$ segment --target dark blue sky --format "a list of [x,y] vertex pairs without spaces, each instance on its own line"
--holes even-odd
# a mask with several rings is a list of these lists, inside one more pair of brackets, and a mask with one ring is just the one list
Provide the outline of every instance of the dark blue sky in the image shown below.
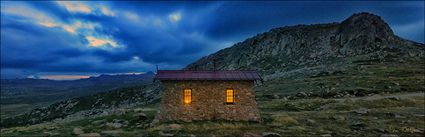
[[203,56],[213,53],[223,48],[228,47],[247,38],[274,28],[289,25],[340,22],[354,13],[361,12],[370,12],[381,16],[391,27],[397,35],[407,39],[424,43],[424,1],[408,2],[283,2],[125,2],[8,2],[1,1],[1,78],[18,78],[39,76],[43,78],[64,77],[69,76],[73,78],[90,75],[154,71],[156,63],[163,69],[179,69]]

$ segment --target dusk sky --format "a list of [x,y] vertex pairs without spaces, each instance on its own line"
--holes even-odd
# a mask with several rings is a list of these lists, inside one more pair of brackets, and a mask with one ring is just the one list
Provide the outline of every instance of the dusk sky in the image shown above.
[[91,75],[125,73],[155,71],[155,65],[159,65],[160,69],[179,69],[200,58],[232,45],[245,39],[274,28],[290,25],[338,22],[342,21],[354,13],[366,11],[381,16],[390,26],[397,35],[417,42],[424,43],[424,1],[396,2],[256,2],[115,2],[84,2],[80,1],[64,2],[9,2],[1,1],[1,78],[21,78],[32,77],[51,78],[60,77],[79,78]]

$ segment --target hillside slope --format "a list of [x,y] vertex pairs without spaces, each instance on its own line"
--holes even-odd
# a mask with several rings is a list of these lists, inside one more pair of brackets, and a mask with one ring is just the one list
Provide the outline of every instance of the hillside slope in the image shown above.
[[425,91],[425,53],[425,45],[423,44],[403,39],[395,35],[390,27],[381,17],[368,13],[357,13],[339,23],[304,25],[276,28],[248,39],[233,46],[219,51],[190,64],[184,69],[193,70],[211,70],[215,61],[216,69],[223,70],[256,70],[260,72],[265,82],[256,88],[258,97],[275,98],[282,98],[289,95],[329,97],[356,96],[362,96],[384,92],[412,92]]
[[54,103],[45,107],[37,108],[27,113],[12,117],[4,119],[2,119],[0,127],[8,127],[37,124],[54,120],[59,120],[64,119],[72,115],[79,117],[85,117],[102,114],[107,115],[112,109],[131,107],[141,105],[145,105],[153,102],[158,101],[160,92],[158,83],[152,83],[143,85],[126,87],[124,88],[119,88],[105,92],[92,95],[69,99]]
[[339,23],[308,25],[301,25],[271,29],[273,30],[263,33],[236,44],[233,46],[219,51],[203,58],[189,65],[183,69],[196,70],[212,70],[214,59],[216,63],[216,69],[223,70],[256,70],[260,71],[265,75],[292,70],[304,67],[333,63],[337,60],[366,55],[370,59],[387,60],[392,59],[398,61],[424,59],[424,44],[414,42],[403,39],[395,35],[389,26],[378,16],[368,13],[358,13]]
[[1,79],[1,88],[0,92],[1,98],[1,117],[2,119],[30,111],[32,109],[46,106],[52,103],[72,98],[91,95],[107,91],[118,88],[125,87],[138,86],[150,83],[153,81],[154,73],[152,72],[141,74],[132,74],[110,75],[103,75],[90,77],[90,78],[74,80],[65,80],[61,81],[57,80],[39,79]]

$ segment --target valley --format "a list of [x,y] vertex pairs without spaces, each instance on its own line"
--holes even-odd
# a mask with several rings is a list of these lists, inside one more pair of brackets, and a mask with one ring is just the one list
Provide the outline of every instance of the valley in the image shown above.
[[154,74],[151,72],[145,74],[129,75],[103,75],[96,77],[92,77],[85,79],[62,81],[42,79],[1,79],[1,118],[3,119],[12,116],[18,115],[27,112],[32,109],[44,107],[56,102],[62,101],[68,99],[91,95],[119,88],[131,86],[150,84],[152,82]]

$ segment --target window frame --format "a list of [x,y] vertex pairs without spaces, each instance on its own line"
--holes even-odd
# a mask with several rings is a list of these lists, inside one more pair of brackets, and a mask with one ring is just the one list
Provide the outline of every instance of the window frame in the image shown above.
[[[235,104],[235,89],[233,88],[226,88],[225,93],[225,104],[227,105],[231,105]],[[227,95],[228,92],[226,91],[231,90],[232,92],[232,102],[228,102],[228,93]]]
[[[188,105],[192,104],[193,99],[192,96],[193,98],[192,91],[194,91],[190,88],[183,88],[183,103],[184,105]],[[186,90],[190,90],[190,102],[188,103],[185,102],[186,98]]]

